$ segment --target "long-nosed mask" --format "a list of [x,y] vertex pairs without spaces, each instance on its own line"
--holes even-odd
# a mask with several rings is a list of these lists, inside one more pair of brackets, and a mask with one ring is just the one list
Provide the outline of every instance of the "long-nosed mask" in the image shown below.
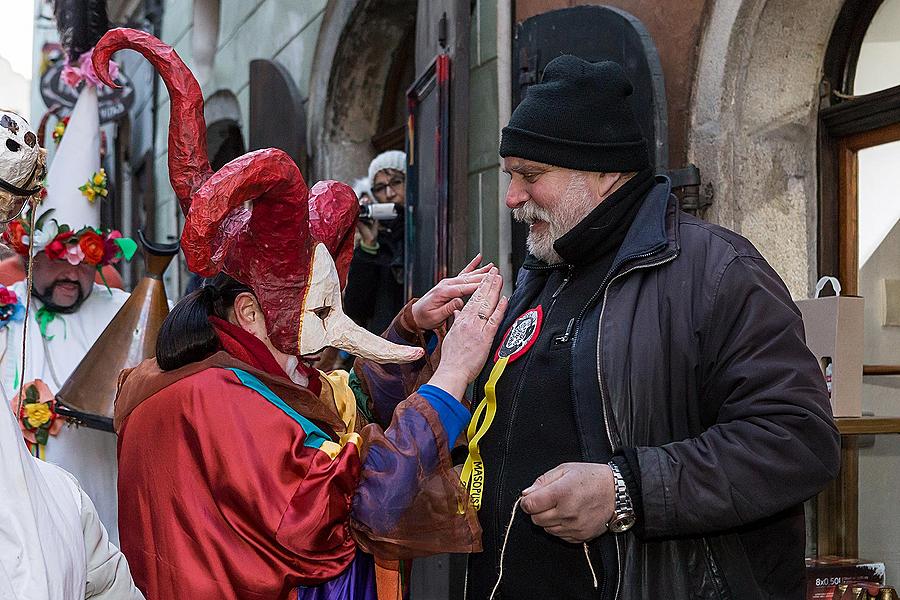
[[114,88],[108,69],[110,56],[120,49],[132,49],[144,55],[159,72],[169,92],[171,101],[168,154],[170,180],[186,219],[181,244],[190,270],[202,276],[211,276],[222,270],[252,288],[264,312],[269,337],[276,349],[293,356],[312,354],[330,345],[379,362],[408,363],[423,356],[422,349],[393,344],[355,325],[342,311],[341,294],[353,249],[353,234],[358,213],[357,198],[350,187],[335,181],[321,182],[309,190],[297,166],[285,152],[275,149],[259,150],[237,158],[213,174],[207,155],[202,93],[196,80],[172,48],[146,32],[121,28],[106,32],[93,51],[93,65],[101,81]]

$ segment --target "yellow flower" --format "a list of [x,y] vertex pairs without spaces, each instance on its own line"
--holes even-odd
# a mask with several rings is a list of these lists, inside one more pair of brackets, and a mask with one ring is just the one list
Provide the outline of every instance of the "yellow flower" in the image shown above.
[[24,408],[28,421],[32,427],[37,428],[46,423],[51,419],[52,413],[47,403],[37,402],[39,403],[33,403],[25,404]]
[[100,172],[96,173],[93,177],[93,184],[99,186],[103,184],[105,180],[105,173],[101,170]]

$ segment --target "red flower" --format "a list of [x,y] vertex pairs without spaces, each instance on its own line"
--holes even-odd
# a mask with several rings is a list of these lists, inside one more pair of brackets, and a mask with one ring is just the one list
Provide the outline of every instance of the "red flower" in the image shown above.
[[16,294],[11,290],[5,287],[0,287],[0,305],[6,306],[16,304],[18,300]]
[[3,234],[3,238],[10,246],[14,250],[20,254],[28,254],[28,247],[22,243],[22,238],[26,233],[25,229],[21,222],[16,219],[8,224],[6,231]]
[[105,241],[105,249],[103,261],[102,265],[114,264],[120,261],[121,257],[116,258],[120,251],[120,247],[114,240],[123,236],[118,230],[113,230],[107,234]]
[[63,259],[65,257],[67,250],[67,241],[72,237],[73,232],[69,231],[58,235],[53,241],[44,248],[44,251],[51,260]]
[[44,250],[48,257],[52,260],[62,259],[66,253],[66,245],[57,238],[45,247]]
[[99,265],[104,258],[105,246],[102,237],[93,231],[89,230],[81,234],[79,241],[79,245],[85,257],[84,261],[91,265]]

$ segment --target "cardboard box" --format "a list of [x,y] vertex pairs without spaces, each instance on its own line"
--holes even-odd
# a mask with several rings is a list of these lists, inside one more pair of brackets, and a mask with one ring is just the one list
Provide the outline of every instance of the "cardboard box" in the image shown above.
[[[862,375],[864,344],[864,298],[856,296],[840,296],[840,283],[834,278],[823,277],[817,284],[815,298],[796,301],[803,318],[807,344],[818,360],[824,376],[830,388],[832,409],[834,417],[858,417],[862,415],[861,405]],[[828,281],[832,283],[838,296],[819,297],[821,290]]]
[[849,558],[833,557],[806,558],[806,569],[807,589],[806,600],[830,600],[835,597],[835,592],[840,584],[871,583],[884,585],[885,569],[884,563]]

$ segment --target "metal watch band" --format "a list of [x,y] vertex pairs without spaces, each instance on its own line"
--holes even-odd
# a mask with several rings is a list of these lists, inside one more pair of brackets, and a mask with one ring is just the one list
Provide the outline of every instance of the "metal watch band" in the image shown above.
[[618,466],[613,461],[609,463],[614,479],[615,491],[615,513],[633,513],[633,507],[630,496],[628,492],[627,486]]

